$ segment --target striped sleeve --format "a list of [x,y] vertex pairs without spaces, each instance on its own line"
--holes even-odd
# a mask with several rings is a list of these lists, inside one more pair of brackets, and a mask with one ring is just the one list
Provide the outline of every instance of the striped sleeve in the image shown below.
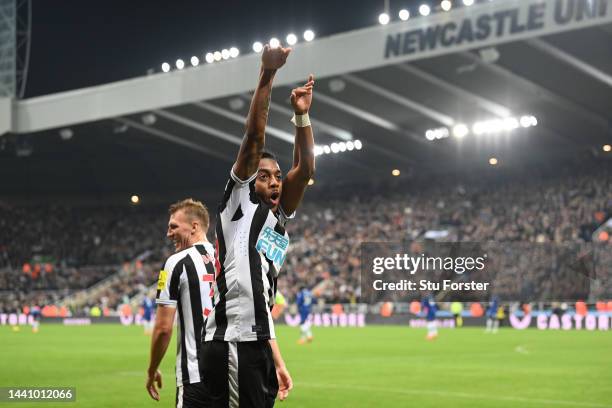
[[250,189],[248,188],[250,183],[256,178],[257,172],[252,175],[246,180],[242,180],[237,176],[232,168],[230,172],[230,177],[226,185],[223,198],[218,212],[228,211],[226,212],[233,214],[239,208],[242,201],[249,196]]
[[281,204],[278,208],[279,210],[279,222],[284,228],[288,221],[294,218],[296,213],[295,211],[292,213],[288,215],[285,212]]
[[180,257],[175,256],[171,256],[165,263],[159,274],[157,288],[156,304],[176,306],[179,296],[180,275],[183,271],[183,263]]
[[257,175],[257,171],[245,180],[241,180],[235,173],[233,167],[232,168],[230,172],[231,179],[237,184],[236,188],[240,188],[248,185],[251,181],[255,179]]

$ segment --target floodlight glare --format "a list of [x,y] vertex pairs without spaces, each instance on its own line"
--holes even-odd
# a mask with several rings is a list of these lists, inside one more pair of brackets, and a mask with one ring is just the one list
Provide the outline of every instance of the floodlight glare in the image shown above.
[[444,0],[441,2],[441,6],[442,10],[447,11],[448,11],[452,8],[452,4],[450,0]]
[[423,16],[427,16],[431,13],[431,9],[429,5],[425,4],[422,4],[419,8],[419,13]]
[[262,51],[263,49],[263,45],[261,42],[257,41],[253,43],[252,48],[254,52],[258,53]]
[[459,124],[453,127],[453,135],[458,138],[462,138],[466,136],[469,132],[469,131],[468,127],[464,124]]
[[306,30],[303,34],[303,36],[304,40],[308,42],[312,41],[315,37],[315,33],[311,30]]
[[194,67],[199,65],[199,58],[196,56],[192,56],[190,61],[192,66]]
[[389,23],[390,19],[390,16],[386,13],[382,13],[378,16],[378,20],[381,25],[385,25]]
[[185,64],[183,60],[181,59],[177,59],[175,64],[177,69],[182,70],[184,68]]
[[408,20],[410,16],[410,12],[406,9],[403,9],[399,11],[399,17],[402,21],[406,21]]
[[209,52],[205,55],[205,59],[207,63],[213,63],[215,59],[213,53]]
[[503,126],[505,130],[509,131],[517,129],[520,125],[518,120],[517,119],[513,117],[508,117],[510,118],[505,118],[503,121]]
[[473,125],[472,130],[472,131],[476,136],[481,135],[485,132],[486,128],[484,123],[482,122],[477,122]]
[[276,38],[271,38],[269,42],[270,47],[273,48],[278,48],[280,45],[280,41]]
[[291,45],[295,45],[297,42],[297,36],[294,34],[292,33],[287,35],[286,40],[287,44]]
[[161,67],[162,71],[166,73],[170,71],[170,64],[166,63],[168,62],[163,62],[165,63],[162,63]]
[[235,58],[238,57],[239,53],[239,49],[236,47],[231,47],[229,51],[230,55],[231,58]]
[[531,126],[531,118],[528,116],[522,116],[520,119],[520,123],[522,127],[526,128]]

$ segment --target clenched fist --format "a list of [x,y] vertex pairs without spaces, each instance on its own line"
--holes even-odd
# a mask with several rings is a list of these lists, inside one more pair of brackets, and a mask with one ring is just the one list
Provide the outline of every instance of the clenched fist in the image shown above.
[[263,49],[262,60],[262,65],[263,69],[271,69],[276,70],[280,68],[284,65],[286,61],[288,56],[292,49],[290,48],[281,48],[283,47],[271,48],[267,43]]

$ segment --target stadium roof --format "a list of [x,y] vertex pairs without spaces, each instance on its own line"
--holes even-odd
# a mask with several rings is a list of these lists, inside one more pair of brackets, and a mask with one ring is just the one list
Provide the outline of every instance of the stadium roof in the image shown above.
[[[282,160],[281,167],[288,168],[292,145],[291,111],[288,99],[289,90],[313,72],[317,78],[312,112],[318,145],[357,139],[363,142],[363,150],[318,156],[317,180],[386,176],[395,168],[406,172],[476,170],[487,167],[490,156],[498,158],[500,166],[523,167],[531,163],[568,156],[579,150],[598,150],[612,139],[612,8],[602,1],[554,2],[523,0],[512,2],[490,2],[350,32],[297,44],[286,67],[279,73],[273,94],[267,142]],[[8,136],[0,137],[0,172],[3,176],[3,189],[6,193],[140,191],[188,188],[208,183],[217,187],[224,182],[240,143],[251,90],[256,81],[260,55],[253,53],[226,61],[15,102]],[[474,135],[475,122],[534,115],[539,125],[496,134]],[[450,137],[428,141],[426,130],[446,128]],[[465,124],[470,134],[462,138],[453,137],[455,126]]]

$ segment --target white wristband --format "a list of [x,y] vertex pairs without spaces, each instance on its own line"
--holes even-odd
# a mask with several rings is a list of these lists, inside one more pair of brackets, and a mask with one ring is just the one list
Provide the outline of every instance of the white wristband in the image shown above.
[[311,124],[308,113],[301,115],[294,114],[294,115],[291,120],[292,123],[297,127],[306,127],[311,126]]

